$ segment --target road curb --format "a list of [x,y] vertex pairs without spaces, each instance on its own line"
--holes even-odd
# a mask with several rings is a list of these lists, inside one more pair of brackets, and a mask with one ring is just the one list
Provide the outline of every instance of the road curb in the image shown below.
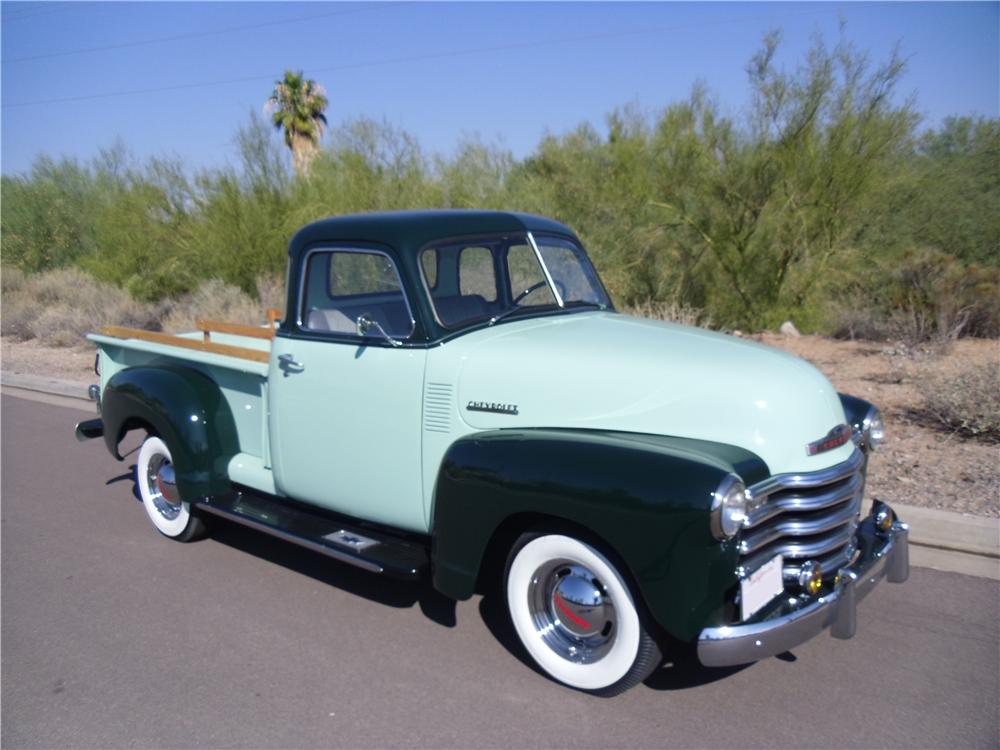
[[0,386],[76,399],[89,402],[88,384],[48,377],[0,371]]
[[[911,558],[912,563],[918,566],[1000,580],[1000,519],[981,517],[936,509],[896,504],[894,509],[902,520],[911,526],[909,540],[914,549]],[[48,377],[6,372],[0,371],[0,385],[7,388],[90,402],[87,392],[87,384]]]

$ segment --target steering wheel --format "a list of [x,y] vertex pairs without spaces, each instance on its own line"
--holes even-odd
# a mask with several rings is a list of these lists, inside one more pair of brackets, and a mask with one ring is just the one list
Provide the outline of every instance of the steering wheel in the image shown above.
[[516,305],[522,300],[534,291],[547,285],[547,281],[543,280],[538,282],[537,282],[523,291],[514,298],[512,302],[513,305]]

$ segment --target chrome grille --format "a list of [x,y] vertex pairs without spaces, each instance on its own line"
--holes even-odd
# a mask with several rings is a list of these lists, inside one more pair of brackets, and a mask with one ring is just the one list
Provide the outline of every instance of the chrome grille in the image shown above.
[[784,558],[784,578],[796,580],[802,564],[808,560],[819,562],[823,570],[832,574],[852,560],[856,551],[856,536],[865,482],[866,455],[857,448],[848,460],[833,467],[812,473],[776,475],[753,486],[749,489],[748,522],[739,540],[740,566],[749,573],[780,553]]

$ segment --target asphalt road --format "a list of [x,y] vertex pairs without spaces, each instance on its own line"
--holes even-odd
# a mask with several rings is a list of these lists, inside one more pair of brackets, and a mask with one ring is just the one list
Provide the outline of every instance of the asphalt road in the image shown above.
[[129,461],[117,463],[98,440],[79,445],[72,436],[73,423],[90,413],[4,396],[2,403],[2,737],[3,747],[588,747],[997,747],[1000,697],[1000,583],[915,567],[904,586],[883,584],[859,607],[857,636],[849,642],[822,636],[786,655],[737,670],[703,670],[682,650],[645,684],[618,698],[602,700],[555,685],[531,669],[513,645],[501,611],[490,598],[452,604],[425,588],[381,579],[242,529],[224,526],[209,540],[182,546],[155,533],[133,493]]

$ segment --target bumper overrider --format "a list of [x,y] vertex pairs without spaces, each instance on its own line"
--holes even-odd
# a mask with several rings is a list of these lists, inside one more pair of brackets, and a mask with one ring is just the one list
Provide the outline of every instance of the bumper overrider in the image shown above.
[[833,637],[844,639],[852,638],[856,629],[856,605],[884,578],[893,583],[903,583],[909,576],[908,525],[896,520],[886,532],[878,532],[873,516],[868,516],[859,527],[858,541],[861,553],[853,564],[841,569],[831,588],[814,599],[788,598],[761,620],[732,625],[705,628],[699,635],[697,648],[698,658],[705,666],[718,667],[745,664],[782,653],[805,642],[829,627]]

